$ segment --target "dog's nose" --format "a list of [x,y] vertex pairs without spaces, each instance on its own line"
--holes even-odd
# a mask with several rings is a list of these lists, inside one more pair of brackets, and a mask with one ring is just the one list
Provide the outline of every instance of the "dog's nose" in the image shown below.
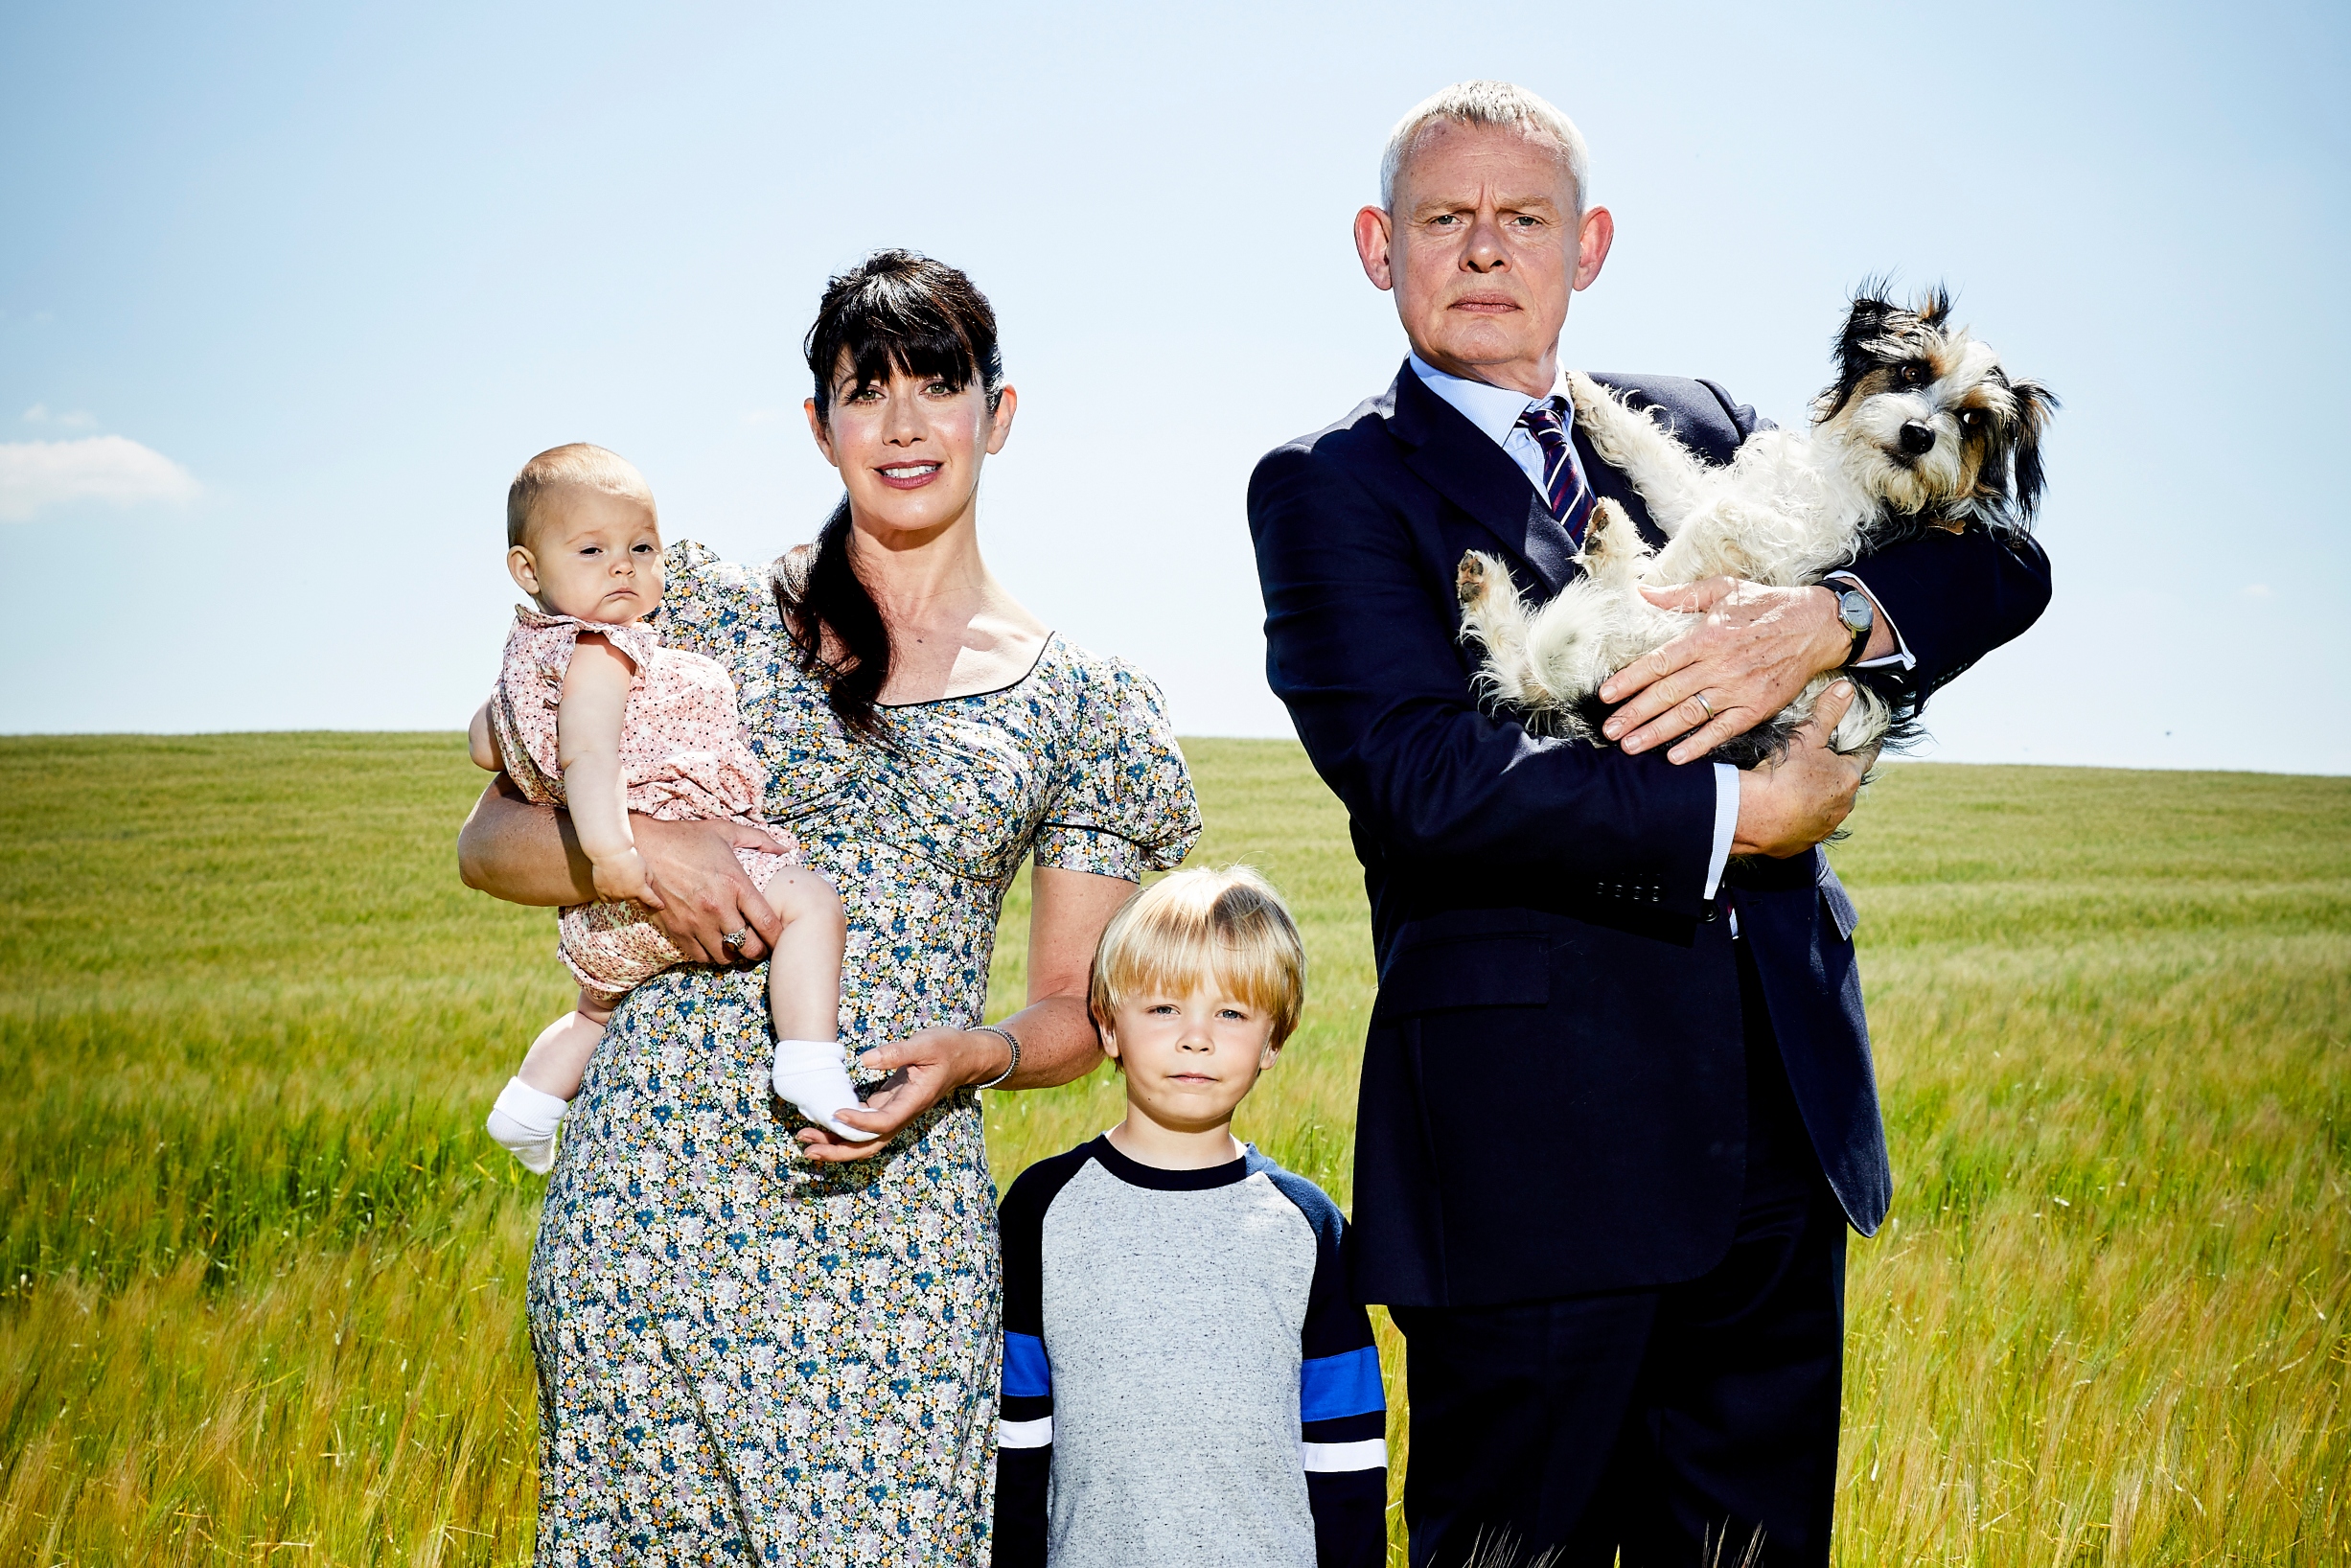
[[1900,430],[1900,445],[1904,453],[1915,456],[1925,454],[1934,447],[1937,438],[1931,427],[1922,422],[1913,421],[1902,424]]

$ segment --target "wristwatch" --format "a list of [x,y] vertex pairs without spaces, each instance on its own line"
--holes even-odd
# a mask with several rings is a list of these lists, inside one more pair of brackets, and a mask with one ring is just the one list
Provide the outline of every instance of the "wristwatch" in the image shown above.
[[1868,596],[1855,588],[1832,588],[1837,593],[1838,620],[1851,633],[1852,642],[1845,664],[1849,666],[1861,658],[1876,625],[1874,606]]

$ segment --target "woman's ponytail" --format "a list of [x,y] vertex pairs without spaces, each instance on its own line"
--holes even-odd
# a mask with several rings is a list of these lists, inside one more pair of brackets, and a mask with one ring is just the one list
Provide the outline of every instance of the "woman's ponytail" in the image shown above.
[[[781,562],[773,583],[797,668],[825,686],[829,705],[848,733],[858,741],[887,744],[875,702],[888,679],[892,646],[880,608],[857,573],[851,557],[853,529],[849,505],[844,496],[823,526],[812,549]],[[828,634],[835,649],[827,656]]]

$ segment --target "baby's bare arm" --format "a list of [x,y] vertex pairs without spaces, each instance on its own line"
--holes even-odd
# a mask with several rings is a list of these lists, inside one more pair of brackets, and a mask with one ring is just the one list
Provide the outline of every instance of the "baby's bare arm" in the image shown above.
[[630,828],[618,749],[634,669],[628,658],[601,636],[581,635],[567,669],[558,709],[558,756],[574,830],[595,867],[596,886],[603,896],[644,898],[651,889]]
[[492,699],[481,705],[473,716],[469,726],[469,742],[472,760],[479,767],[494,773],[503,772],[503,764],[490,718]]

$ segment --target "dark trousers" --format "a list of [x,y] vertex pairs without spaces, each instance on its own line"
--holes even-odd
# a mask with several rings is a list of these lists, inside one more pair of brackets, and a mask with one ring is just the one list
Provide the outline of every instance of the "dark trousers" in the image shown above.
[[1739,944],[1749,1103],[1748,1160],[1741,1211],[1728,1255],[1703,1277],[1680,1284],[1481,1308],[1395,1308],[1393,1316],[1407,1337],[1410,1443],[1404,1499],[1413,1568],[1595,1565],[1654,1566],[1828,1563],[1839,1421],[1846,1223],[1798,1118],[1745,943]]

